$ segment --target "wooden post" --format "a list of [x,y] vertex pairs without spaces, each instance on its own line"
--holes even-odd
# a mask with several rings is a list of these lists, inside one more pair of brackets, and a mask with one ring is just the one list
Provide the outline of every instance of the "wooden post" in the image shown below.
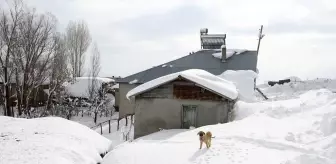
[[102,135],[103,134],[102,125],[100,122],[101,134]]
[[131,125],[133,122],[133,116],[135,115],[131,115]]
[[109,133],[111,133],[111,120],[107,121],[109,122]]
[[118,132],[119,130],[119,123],[120,119],[118,117],[117,129]]

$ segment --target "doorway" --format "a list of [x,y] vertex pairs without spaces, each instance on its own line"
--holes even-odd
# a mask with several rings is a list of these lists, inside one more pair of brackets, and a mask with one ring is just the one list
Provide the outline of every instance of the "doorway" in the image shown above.
[[182,105],[182,128],[189,129],[191,126],[196,127],[197,127],[197,105]]

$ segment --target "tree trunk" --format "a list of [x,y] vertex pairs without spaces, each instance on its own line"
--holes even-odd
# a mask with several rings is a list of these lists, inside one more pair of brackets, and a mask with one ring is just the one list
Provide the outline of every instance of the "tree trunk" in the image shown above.
[[17,95],[17,101],[18,115],[21,116],[22,114],[22,109],[21,98],[19,93],[20,93],[18,89],[16,89]]
[[8,116],[12,116],[12,115],[9,103],[10,95],[9,87],[9,83],[8,76],[7,67],[5,67],[3,68],[4,72],[5,88],[6,97],[5,95],[6,103],[6,115]]

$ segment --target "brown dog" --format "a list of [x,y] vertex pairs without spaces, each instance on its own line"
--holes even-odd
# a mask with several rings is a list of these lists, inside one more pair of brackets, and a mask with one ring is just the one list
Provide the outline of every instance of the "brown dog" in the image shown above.
[[211,147],[211,143],[212,133],[209,131],[205,133],[202,131],[200,131],[196,134],[199,135],[200,145],[200,150],[202,147],[203,142],[205,143],[207,148],[210,148]]

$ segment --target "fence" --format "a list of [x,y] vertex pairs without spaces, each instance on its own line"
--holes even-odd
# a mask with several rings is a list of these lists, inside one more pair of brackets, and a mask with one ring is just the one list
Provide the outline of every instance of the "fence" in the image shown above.
[[120,127],[120,120],[124,119],[125,117],[126,121],[126,126],[128,126],[128,116],[131,116],[131,124],[133,121],[134,114],[128,114],[126,115],[123,117],[122,117],[115,119],[111,119],[101,122],[96,125],[92,127],[89,128],[92,129],[98,129],[96,128],[100,127],[100,133],[102,136],[103,132],[103,125],[107,124],[108,122],[109,128],[109,133],[111,133],[111,121],[117,121],[115,120],[119,121],[117,123],[117,131],[119,131]]

